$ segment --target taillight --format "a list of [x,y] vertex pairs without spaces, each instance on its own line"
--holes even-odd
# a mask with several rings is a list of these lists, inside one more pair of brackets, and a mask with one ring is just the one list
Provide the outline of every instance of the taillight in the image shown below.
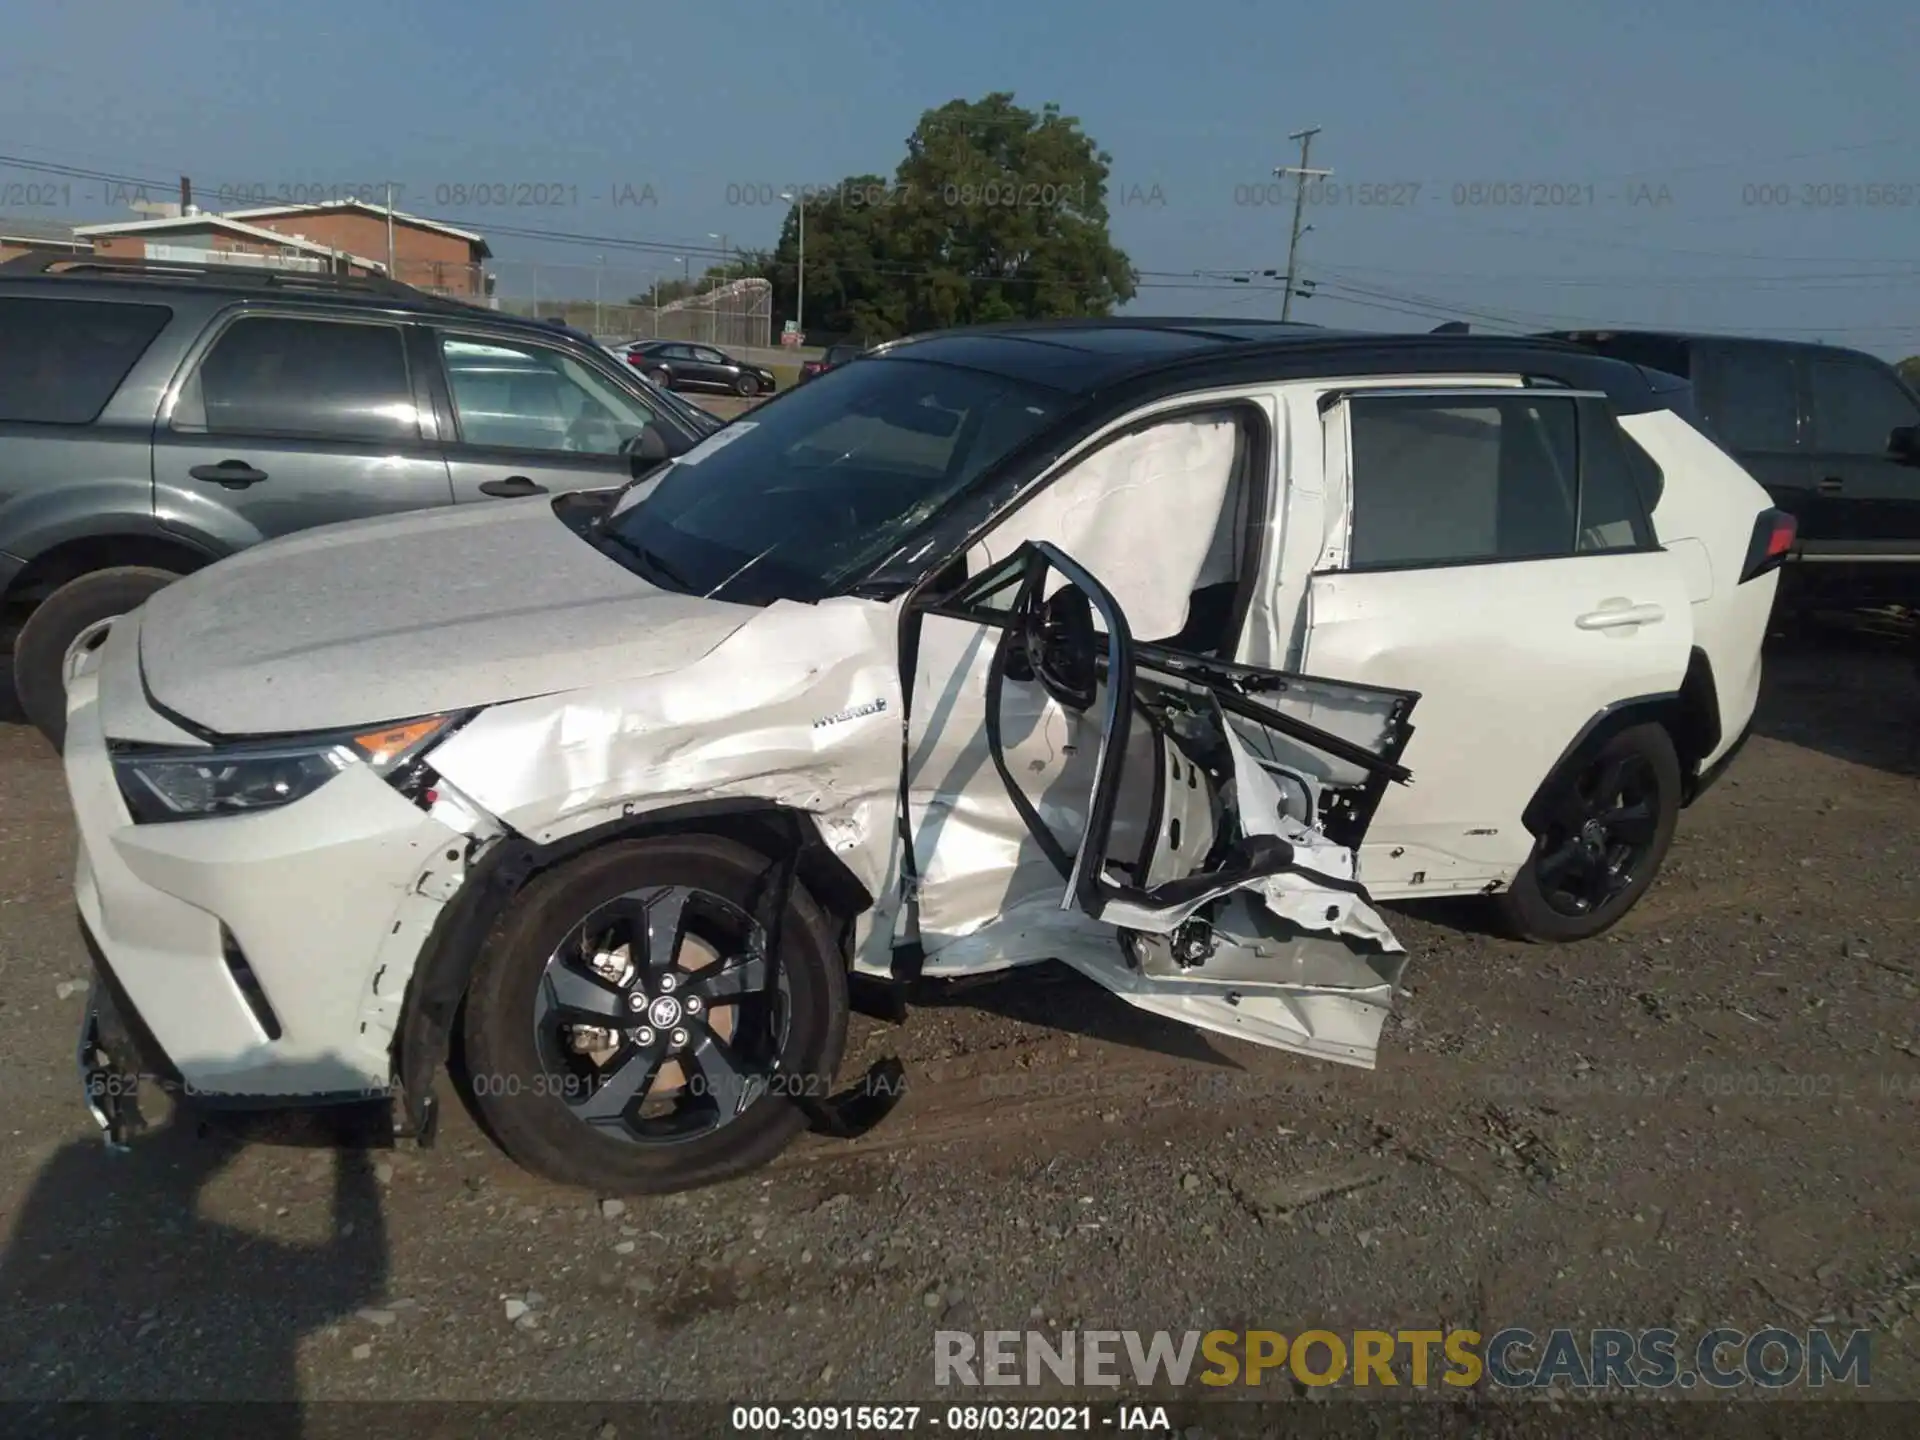
[[1741,584],[1777,569],[1792,551],[1797,537],[1797,519],[1789,513],[1778,509],[1767,509],[1757,517],[1746,561],[1740,579]]

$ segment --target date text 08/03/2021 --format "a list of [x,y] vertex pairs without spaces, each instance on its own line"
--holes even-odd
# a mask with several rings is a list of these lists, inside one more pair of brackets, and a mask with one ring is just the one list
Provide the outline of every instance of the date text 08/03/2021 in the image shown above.
[[1085,1434],[1100,1431],[1166,1431],[1170,1424],[1165,1407],[1147,1404],[1006,1404],[950,1405],[870,1404],[735,1405],[729,1415],[729,1430],[744,1435],[915,1433],[920,1431],[965,1434],[987,1432],[1018,1434],[1039,1433]]

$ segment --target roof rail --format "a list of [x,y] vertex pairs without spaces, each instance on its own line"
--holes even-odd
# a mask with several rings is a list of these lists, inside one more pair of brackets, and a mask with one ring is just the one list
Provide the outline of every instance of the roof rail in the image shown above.
[[135,257],[108,257],[64,252],[30,253],[0,263],[0,278],[33,276],[105,274],[136,280],[190,282],[199,279],[283,291],[349,292],[392,297],[427,307],[469,310],[485,308],[448,297],[436,295],[387,277],[320,273],[195,262],[161,261]]

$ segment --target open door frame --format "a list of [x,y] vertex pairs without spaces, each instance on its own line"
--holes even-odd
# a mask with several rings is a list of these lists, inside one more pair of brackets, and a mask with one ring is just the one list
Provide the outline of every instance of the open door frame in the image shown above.
[[[1107,872],[1107,852],[1121,785],[1121,766],[1135,721],[1136,685],[1145,675],[1203,692],[1224,711],[1364,771],[1367,783],[1342,820],[1341,845],[1356,847],[1387,785],[1412,778],[1399,759],[1412,735],[1409,718],[1418,698],[1416,693],[1247,667],[1159,646],[1135,645],[1124,613],[1099,580],[1056,546],[1031,541],[962,589],[949,603],[975,619],[992,610],[1004,626],[987,678],[986,722],[989,751],[1008,796],[1034,841],[1066,881],[1061,909],[1079,909],[1095,920],[1124,914],[1132,928],[1166,919],[1169,927],[1208,901],[1270,876],[1292,870],[1330,888],[1367,898],[1358,881],[1303,869],[1295,846],[1279,834],[1241,835],[1214,863],[1149,888],[1118,883]],[[1022,791],[1007,762],[998,716],[1010,667],[1041,681],[1060,703],[1081,710],[1096,702],[1103,706],[1101,735],[1085,829],[1077,847],[1069,853]],[[1353,699],[1384,713],[1383,738],[1374,748],[1287,714],[1276,703],[1295,693],[1308,700]],[[1060,634],[1076,604],[1084,602],[1101,626],[1082,625],[1076,638]],[[983,603],[1017,585],[1010,605],[1003,610]],[[1104,695],[1085,673],[1090,667],[1104,676]],[[1049,594],[1047,581],[1056,574],[1066,583]],[[1049,654],[1076,647],[1079,654]]]

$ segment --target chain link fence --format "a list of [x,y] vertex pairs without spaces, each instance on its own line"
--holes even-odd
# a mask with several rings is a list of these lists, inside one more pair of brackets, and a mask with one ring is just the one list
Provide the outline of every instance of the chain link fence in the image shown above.
[[779,345],[773,327],[773,299],[771,282],[758,277],[713,281],[703,289],[656,306],[634,302],[671,285],[703,284],[702,280],[665,270],[509,261],[483,266],[403,259],[396,262],[394,278],[417,288],[522,316],[559,320],[608,342],[655,338],[691,341],[735,350],[771,352],[777,361],[799,362],[801,352]]
[[[489,266],[490,280],[476,299],[509,313],[561,321],[606,340],[677,339],[741,349],[762,349],[774,346],[771,283],[759,277],[709,282],[687,274],[681,266],[640,269],[629,266],[604,266],[512,261]],[[694,293],[655,306],[643,303],[646,297],[671,287],[683,289],[689,284],[702,287]],[[397,277],[414,285],[420,283],[403,272]]]

